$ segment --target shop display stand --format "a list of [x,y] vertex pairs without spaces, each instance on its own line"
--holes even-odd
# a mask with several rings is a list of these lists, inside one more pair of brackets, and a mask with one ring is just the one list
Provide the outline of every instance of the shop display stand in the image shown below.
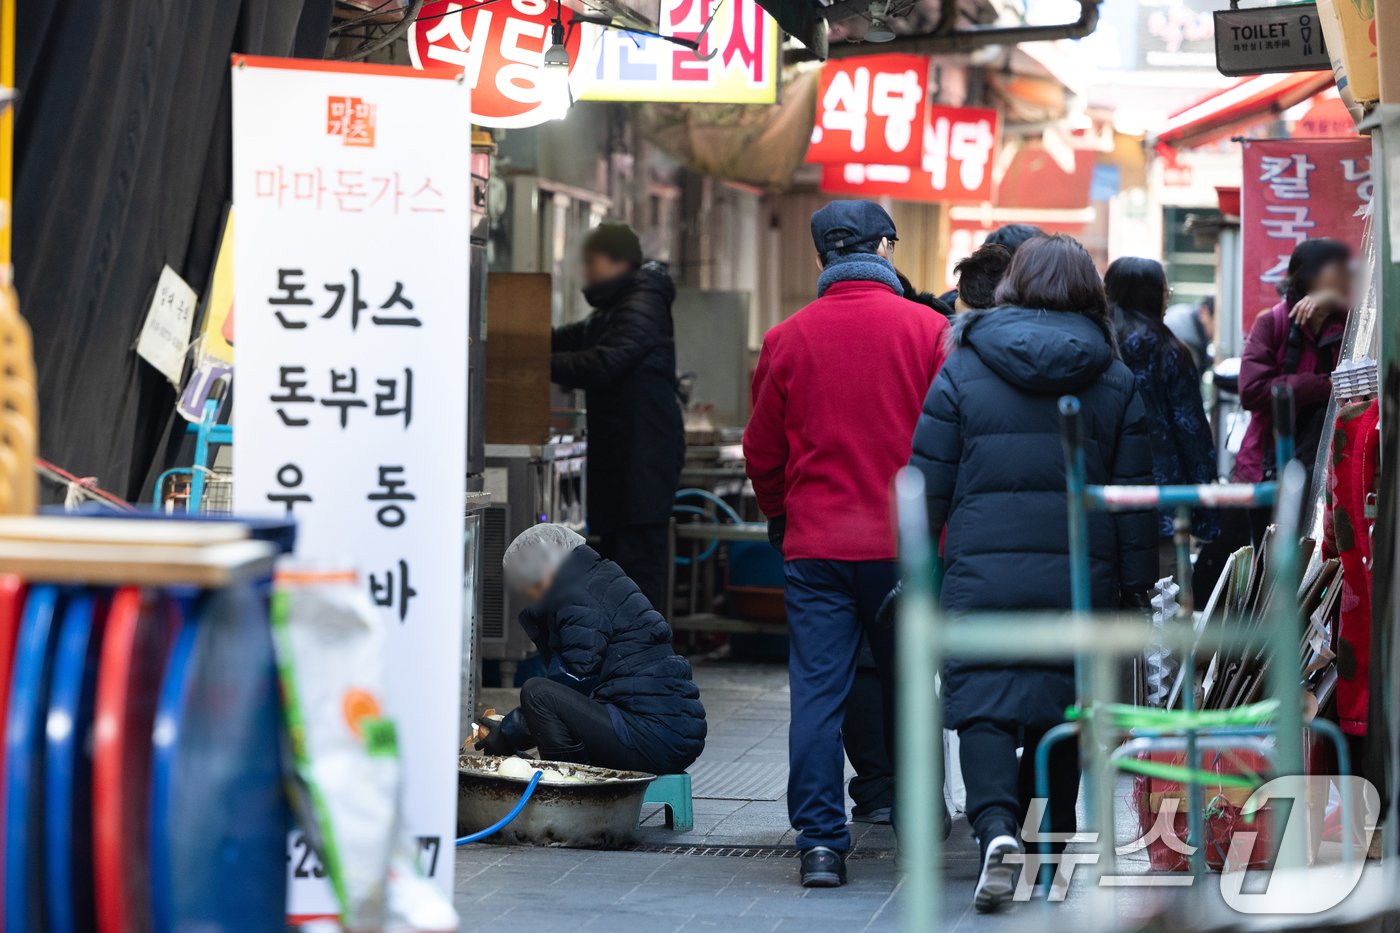
[[94,890],[101,931],[145,930],[151,910],[149,792],[156,702],[171,635],[170,608],[161,597],[147,598],[138,587],[121,587],[114,596],[102,648],[97,690],[93,760]]
[[[8,709],[14,656],[24,603],[25,588],[19,578],[9,575],[0,575],[0,725],[8,723]],[[0,784],[0,841],[4,841],[5,811],[3,784]],[[0,900],[2,900],[5,874],[5,845],[0,844]],[[4,738],[0,735],[0,775],[4,775],[4,763],[7,756]],[[0,909],[0,931],[4,930],[4,914]]]
[[[982,613],[949,621],[938,608],[939,570],[928,527],[923,474],[908,467],[895,480],[904,589],[899,609],[898,731],[900,746],[898,805],[902,816],[901,857],[907,869],[904,929],[923,931],[936,928],[942,889],[942,842],[935,802],[943,784],[939,749],[943,711],[933,684],[946,656],[1060,664],[1074,657],[1079,708],[1090,711],[1114,699],[1121,659],[1141,654],[1148,636],[1147,622],[1137,615],[1088,612],[1088,576],[1083,565],[1072,570],[1073,611]],[[1143,487],[1156,498],[1119,507],[1142,508],[1169,505],[1276,505],[1277,526],[1272,554],[1269,655],[1282,661],[1269,666],[1269,692],[1276,705],[1272,726],[1278,738],[1272,758],[1279,774],[1303,774],[1302,727],[1295,659],[1300,636],[1295,600],[1298,520],[1306,481],[1303,466],[1289,461],[1278,483],[1251,487]],[[1113,788],[1116,774],[1110,752],[1116,745],[1109,716],[1088,716],[1080,736],[1090,832],[1094,832],[1096,862],[1086,866],[1089,929],[1113,928],[1113,887],[1098,884],[1114,865]],[[1241,649],[1237,633],[1217,631],[1198,632],[1188,623],[1152,632],[1162,646],[1185,657],[1199,650]],[[1087,554],[1086,496],[1103,494],[1104,487],[1088,487],[1067,444],[1071,554]],[[1305,842],[1279,851],[1279,867],[1306,865]]]
[[23,605],[8,697],[5,739],[3,913],[5,929],[118,933],[183,930],[281,932],[285,911],[287,809],[281,765],[282,729],[268,611],[272,563],[279,546],[250,538],[253,529],[238,523],[53,517],[0,519],[0,656],[12,607]]
[[15,655],[6,727],[5,794],[5,845],[4,906],[5,928],[16,932],[41,929],[43,892],[41,866],[43,861],[41,827],[43,816],[42,772],[45,705],[52,665],[55,618],[59,610],[59,589],[55,585],[34,586],[25,604]]
[[[1177,735],[1184,738],[1185,765],[1182,776],[1187,789],[1188,845],[1192,847],[1190,865],[1194,875],[1204,871],[1207,842],[1199,740],[1207,733],[1213,747],[1223,740],[1239,740],[1255,747],[1264,758],[1273,758],[1277,774],[1302,774],[1302,723],[1296,675],[1289,687],[1290,652],[1296,651],[1299,636],[1295,596],[1297,559],[1296,514],[1290,532],[1279,531],[1272,576],[1287,583],[1275,588],[1269,641],[1276,663],[1265,665],[1273,678],[1286,678],[1275,686],[1276,705],[1272,729],[1265,730],[1278,746],[1274,755],[1253,722],[1243,721],[1205,730],[1193,724],[1196,707],[1194,683],[1198,652],[1194,645],[1184,653],[1182,709],[1175,717],[1160,717],[1163,727],[1135,737],[1137,751],[1174,748]],[[1088,522],[1089,511],[1112,512],[1170,507],[1176,510],[1174,526],[1183,623],[1187,632],[1195,632],[1192,616],[1190,543],[1191,509],[1198,507],[1250,509],[1274,505],[1276,483],[1193,486],[1091,486],[1086,483],[1084,450],[1080,433],[1078,400],[1068,396],[1060,401],[1067,475],[1072,608],[1077,617],[1092,616]],[[1130,714],[1104,706],[1096,693],[1086,690],[1081,664],[1077,662],[1079,723],[1065,723],[1048,732],[1037,752],[1036,794],[1049,793],[1048,748],[1057,742],[1082,737],[1082,744],[1113,748],[1123,732],[1133,733]],[[1293,406],[1290,388],[1275,386],[1273,422],[1277,431],[1276,456],[1280,468],[1293,460]],[[1114,826],[1111,788],[1091,779],[1087,785],[1087,809],[1098,826]],[[1335,742],[1341,760],[1347,759],[1346,743],[1340,732],[1319,722],[1308,724]],[[1101,869],[1112,871],[1114,851],[1109,846]],[[1293,625],[1277,624],[1279,614],[1291,614]],[[1110,759],[1126,768],[1130,760],[1110,754]],[[1349,812],[1351,801],[1344,795],[1343,808]],[[1048,843],[1042,843],[1042,855],[1049,855]]]
[[92,763],[89,751],[93,735],[98,654],[106,605],[102,594],[79,590],[67,602],[58,634],[48,709],[44,771],[46,806],[44,824],[47,933],[78,933],[96,928],[91,873],[86,867],[93,861]]

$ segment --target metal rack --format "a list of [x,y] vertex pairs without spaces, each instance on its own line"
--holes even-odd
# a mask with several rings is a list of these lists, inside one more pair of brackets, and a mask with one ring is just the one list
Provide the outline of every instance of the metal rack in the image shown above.
[[[229,446],[234,442],[232,425],[218,423],[221,398],[215,397],[205,401],[201,421],[186,425],[187,433],[196,435],[196,445],[192,467],[179,467],[165,470],[156,481],[153,505],[158,509],[173,509],[179,500],[184,499],[186,512],[190,514],[227,515],[232,512],[232,474],[214,470],[214,454],[216,446]],[[187,480],[187,486],[183,489],[175,483],[182,477]]]
[[[1278,445],[1284,467],[1279,483],[1201,487],[1089,487],[1076,432],[1078,401],[1066,398],[1060,404],[1065,416],[1072,603],[1071,612],[989,613],[951,623],[938,608],[939,569],[930,539],[922,473],[907,467],[895,481],[905,586],[899,612],[898,804],[902,818],[901,848],[910,882],[906,887],[905,928],[921,932],[934,928],[941,895],[941,842],[935,803],[942,786],[942,768],[936,745],[942,729],[942,711],[933,683],[945,657],[1056,661],[1074,657],[1080,710],[1091,710],[1115,699],[1117,662],[1142,651],[1149,631],[1141,617],[1091,613],[1088,566],[1087,509],[1136,509],[1166,505],[1178,507],[1177,540],[1180,566],[1190,567],[1182,548],[1189,543],[1189,510],[1196,505],[1245,507],[1275,504],[1278,529],[1273,547],[1268,651],[1270,692],[1277,706],[1272,726],[1277,738],[1272,762],[1280,775],[1303,773],[1302,718],[1293,661],[1300,635],[1293,588],[1297,577],[1298,519],[1306,489],[1306,470],[1292,459],[1291,437]],[[1088,715],[1079,726],[1061,727],[1059,737],[1077,733],[1081,743],[1089,821],[1097,833],[1097,861],[1089,867],[1094,886],[1089,919],[1106,928],[1111,923],[1110,890],[1098,885],[1099,878],[1114,862],[1113,812],[1114,756],[1119,737],[1108,716]],[[1189,623],[1156,633],[1163,645],[1192,658],[1198,650],[1241,648],[1239,635],[1216,631],[1199,632]],[[1278,867],[1301,867],[1307,863],[1302,838],[1279,851]],[[1277,425],[1291,425],[1291,397],[1276,397]],[[1198,732],[1187,730],[1184,739],[1188,761],[1197,761]],[[1201,839],[1198,784],[1191,837]]]

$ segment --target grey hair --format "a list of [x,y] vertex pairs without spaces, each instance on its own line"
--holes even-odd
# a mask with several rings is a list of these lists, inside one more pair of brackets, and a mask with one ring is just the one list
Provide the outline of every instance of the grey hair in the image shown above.
[[506,550],[502,558],[503,569],[507,584],[513,589],[521,589],[544,581],[578,547],[586,543],[583,537],[566,526],[560,524],[544,523],[529,528],[516,537]]

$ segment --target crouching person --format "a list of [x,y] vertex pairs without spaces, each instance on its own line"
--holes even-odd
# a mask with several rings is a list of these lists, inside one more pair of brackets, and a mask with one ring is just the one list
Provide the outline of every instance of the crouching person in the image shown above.
[[577,533],[559,524],[539,524],[520,534],[504,553],[503,564],[507,584],[530,601],[518,619],[547,664],[547,676],[532,678],[523,685],[520,705],[477,748],[505,756],[536,746],[542,759],[661,774],[681,773],[700,755],[706,733],[705,715],[688,661],[673,652],[670,626],[617,564],[601,557]]

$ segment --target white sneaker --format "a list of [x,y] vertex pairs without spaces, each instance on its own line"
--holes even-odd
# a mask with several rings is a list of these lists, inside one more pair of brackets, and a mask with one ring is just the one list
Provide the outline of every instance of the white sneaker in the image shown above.
[[1018,865],[1004,862],[1006,856],[1023,853],[1023,848],[1017,839],[1009,835],[998,835],[990,841],[984,852],[982,869],[974,894],[975,909],[981,913],[993,912],[1010,899],[1013,893]]

